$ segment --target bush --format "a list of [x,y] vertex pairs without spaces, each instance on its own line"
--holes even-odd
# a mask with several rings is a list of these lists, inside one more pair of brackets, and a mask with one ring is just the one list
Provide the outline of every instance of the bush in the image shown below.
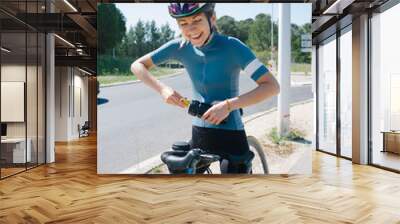
[[271,141],[272,142],[277,145],[284,145],[284,142],[287,141],[307,141],[304,139],[305,135],[304,132],[301,131],[297,129],[291,129],[287,135],[285,136],[280,136],[278,132],[276,127],[273,127],[268,135],[268,136]]
[[270,60],[271,54],[269,51],[256,51],[255,54],[258,59],[264,64],[267,65],[269,60]]
[[305,135],[304,132],[301,131],[297,129],[292,129],[285,138],[290,141],[302,141],[306,139],[304,139]]
[[275,126],[274,129],[273,127],[268,135],[269,139],[275,144],[277,145],[281,145],[283,143],[284,139],[283,137],[278,134],[277,129]]
[[294,72],[303,72],[307,75],[311,75],[311,64],[292,63],[291,66],[291,71]]
[[99,73],[99,75],[111,74],[116,75],[130,74],[130,67],[134,59],[125,57],[119,57],[113,58],[112,55],[99,55],[97,59],[97,70]]

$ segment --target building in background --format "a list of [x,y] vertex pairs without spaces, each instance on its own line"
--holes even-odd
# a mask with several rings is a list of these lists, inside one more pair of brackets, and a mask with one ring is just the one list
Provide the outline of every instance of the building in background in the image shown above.
[[314,84],[316,95],[316,146],[317,150],[348,159],[359,164],[367,164],[395,171],[400,172],[400,101],[395,99],[400,95],[400,69],[398,65],[398,57],[400,32],[396,29],[398,21],[400,21],[400,4],[393,0],[364,1],[346,0],[315,0],[313,4],[313,21],[312,25],[313,47],[313,66]]
[[79,129],[87,120],[92,132],[96,132],[96,4],[96,0],[80,1],[70,1],[62,0],[58,1],[42,0],[33,1],[4,0],[0,1],[0,42],[1,48],[0,65],[1,97],[0,116],[2,137],[0,147],[0,177],[4,178],[37,166],[42,164],[55,162],[55,141],[69,141],[79,137]]

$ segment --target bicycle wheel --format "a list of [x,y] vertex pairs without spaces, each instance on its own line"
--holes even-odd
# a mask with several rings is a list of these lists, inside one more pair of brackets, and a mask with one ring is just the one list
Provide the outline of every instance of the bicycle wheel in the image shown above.
[[268,166],[264,151],[262,146],[257,139],[253,136],[247,136],[247,140],[249,145],[250,150],[254,153],[255,156],[252,163],[252,174],[267,174],[269,173]]

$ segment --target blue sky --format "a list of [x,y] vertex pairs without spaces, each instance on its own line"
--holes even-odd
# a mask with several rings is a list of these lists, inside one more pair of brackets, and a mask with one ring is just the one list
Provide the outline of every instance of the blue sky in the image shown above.
[[[146,21],[155,20],[157,26],[161,26],[163,24],[168,23],[173,30],[177,32],[179,30],[175,20],[169,16],[167,9],[168,3],[117,3],[116,5],[124,15],[127,21],[127,30],[130,26],[134,26],[139,20]],[[216,10],[217,18],[225,15],[229,15],[237,20],[241,20],[249,18],[254,18],[257,14],[262,13],[271,14],[273,7],[273,17],[276,22],[277,20],[279,12],[278,5],[280,4],[260,3],[216,3]],[[311,22],[311,3],[291,3],[291,23],[299,25]]]

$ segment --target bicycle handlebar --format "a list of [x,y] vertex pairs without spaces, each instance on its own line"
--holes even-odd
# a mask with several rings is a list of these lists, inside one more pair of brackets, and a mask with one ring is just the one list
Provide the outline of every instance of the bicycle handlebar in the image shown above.
[[191,172],[195,172],[193,169],[199,164],[207,165],[220,160],[220,156],[212,154],[206,153],[202,150],[197,148],[195,148],[188,151],[169,151],[165,152],[161,155],[161,159],[168,167],[171,173],[184,173],[191,169],[190,173]]
[[212,154],[201,154],[200,157],[206,162],[211,162],[209,163],[214,162],[220,160],[221,158],[220,156]]

